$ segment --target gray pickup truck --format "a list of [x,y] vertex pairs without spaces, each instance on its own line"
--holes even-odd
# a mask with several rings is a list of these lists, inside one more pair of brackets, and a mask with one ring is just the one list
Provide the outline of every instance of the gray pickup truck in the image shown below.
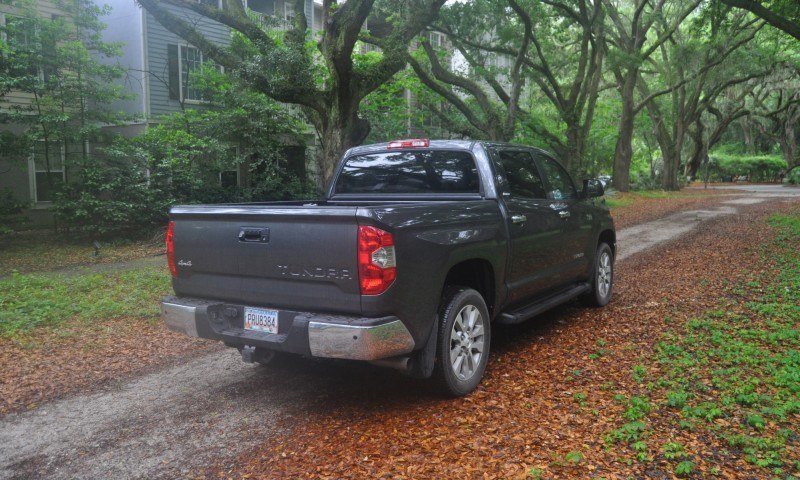
[[492,324],[516,324],[579,295],[592,305],[604,306],[611,297],[616,239],[615,232],[600,182],[586,179],[579,190],[565,169],[547,152],[531,147],[491,142],[414,139],[357,147],[345,153],[323,200],[242,204],[177,206],[172,208],[167,237],[167,253],[175,295],[162,299],[162,314],[168,328],[194,336],[219,340],[241,352],[244,361],[266,363],[277,353],[367,361],[401,370],[418,378],[433,377],[447,395],[458,396],[470,393],[482,379],[488,361]]

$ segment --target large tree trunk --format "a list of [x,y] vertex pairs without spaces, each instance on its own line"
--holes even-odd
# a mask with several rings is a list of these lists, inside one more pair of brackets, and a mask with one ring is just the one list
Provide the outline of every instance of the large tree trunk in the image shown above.
[[746,147],[747,153],[751,154],[755,154],[755,145],[751,126],[749,118],[745,117],[740,120],[739,123],[741,130],[744,143]]
[[700,118],[695,123],[695,129],[691,134],[693,142],[693,150],[685,169],[684,174],[693,179],[695,178],[700,167],[704,162],[708,154],[709,146],[704,137],[705,131],[705,125]]
[[370,132],[370,125],[368,121],[357,116],[357,101],[355,105],[338,105],[330,107],[331,116],[320,119],[318,115],[313,119],[321,140],[321,153],[318,157],[318,168],[324,188],[328,186],[332,178],[335,168],[344,152],[350,148],[361,144]]
[[664,121],[664,116],[655,101],[651,100],[646,103],[646,105],[654,127],[654,132],[662,154],[663,167],[662,168],[662,187],[666,190],[679,190],[679,185],[677,178],[681,155],[680,145],[682,145],[684,134],[684,128],[679,124],[674,125],[672,136],[670,133]]
[[580,126],[573,124],[568,124],[566,132],[566,154],[561,159],[564,166],[576,175],[580,173],[579,171],[582,165],[582,147],[583,141],[580,134]]
[[664,152],[664,169],[662,181],[662,188],[667,191],[676,191],[680,190],[679,174],[682,155],[681,148],[684,139],[685,129],[681,122],[677,122],[674,129],[675,133],[673,140],[668,147],[668,152]]
[[798,164],[798,150],[796,136],[797,123],[800,118],[800,109],[792,109],[783,126],[782,134],[779,138],[779,142],[782,150],[783,156],[790,168]]
[[638,71],[631,71],[625,76],[620,93],[621,94],[622,110],[619,125],[619,135],[616,143],[612,177],[614,186],[618,191],[626,192],[630,190],[630,171],[632,156],[632,140],[634,128],[635,113],[634,94]]

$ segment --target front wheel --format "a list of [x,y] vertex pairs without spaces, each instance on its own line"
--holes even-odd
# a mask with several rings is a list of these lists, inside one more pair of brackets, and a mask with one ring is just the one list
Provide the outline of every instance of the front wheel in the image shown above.
[[463,287],[451,287],[445,291],[440,310],[436,361],[434,377],[445,394],[455,397],[466,395],[475,389],[482,379],[487,366],[490,347],[490,320],[487,308],[482,297],[477,291]]
[[607,305],[611,298],[613,290],[613,274],[614,262],[613,253],[609,245],[605,243],[600,243],[596,252],[592,274],[590,280],[591,290],[584,295],[584,298],[589,305],[599,307]]

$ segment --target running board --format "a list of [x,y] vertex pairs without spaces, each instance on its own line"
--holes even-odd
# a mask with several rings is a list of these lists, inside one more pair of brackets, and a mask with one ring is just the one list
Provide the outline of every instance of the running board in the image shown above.
[[537,302],[523,307],[514,311],[502,313],[496,321],[501,324],[517,324],[525,321],[541,313],[565,302],[592,289],[588,283],[580,283],[568,289],[544,298],[543,300]]

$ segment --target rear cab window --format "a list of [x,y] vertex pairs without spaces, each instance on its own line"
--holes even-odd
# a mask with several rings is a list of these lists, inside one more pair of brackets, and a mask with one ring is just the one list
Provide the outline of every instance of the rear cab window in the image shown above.
[[480,179],[475,160],[470,152],[457,150],[415,149],[372,153],[352,156],[346,160],[338,177],[334,194],[370,194],[374,193],[393,194],[480,194]]

